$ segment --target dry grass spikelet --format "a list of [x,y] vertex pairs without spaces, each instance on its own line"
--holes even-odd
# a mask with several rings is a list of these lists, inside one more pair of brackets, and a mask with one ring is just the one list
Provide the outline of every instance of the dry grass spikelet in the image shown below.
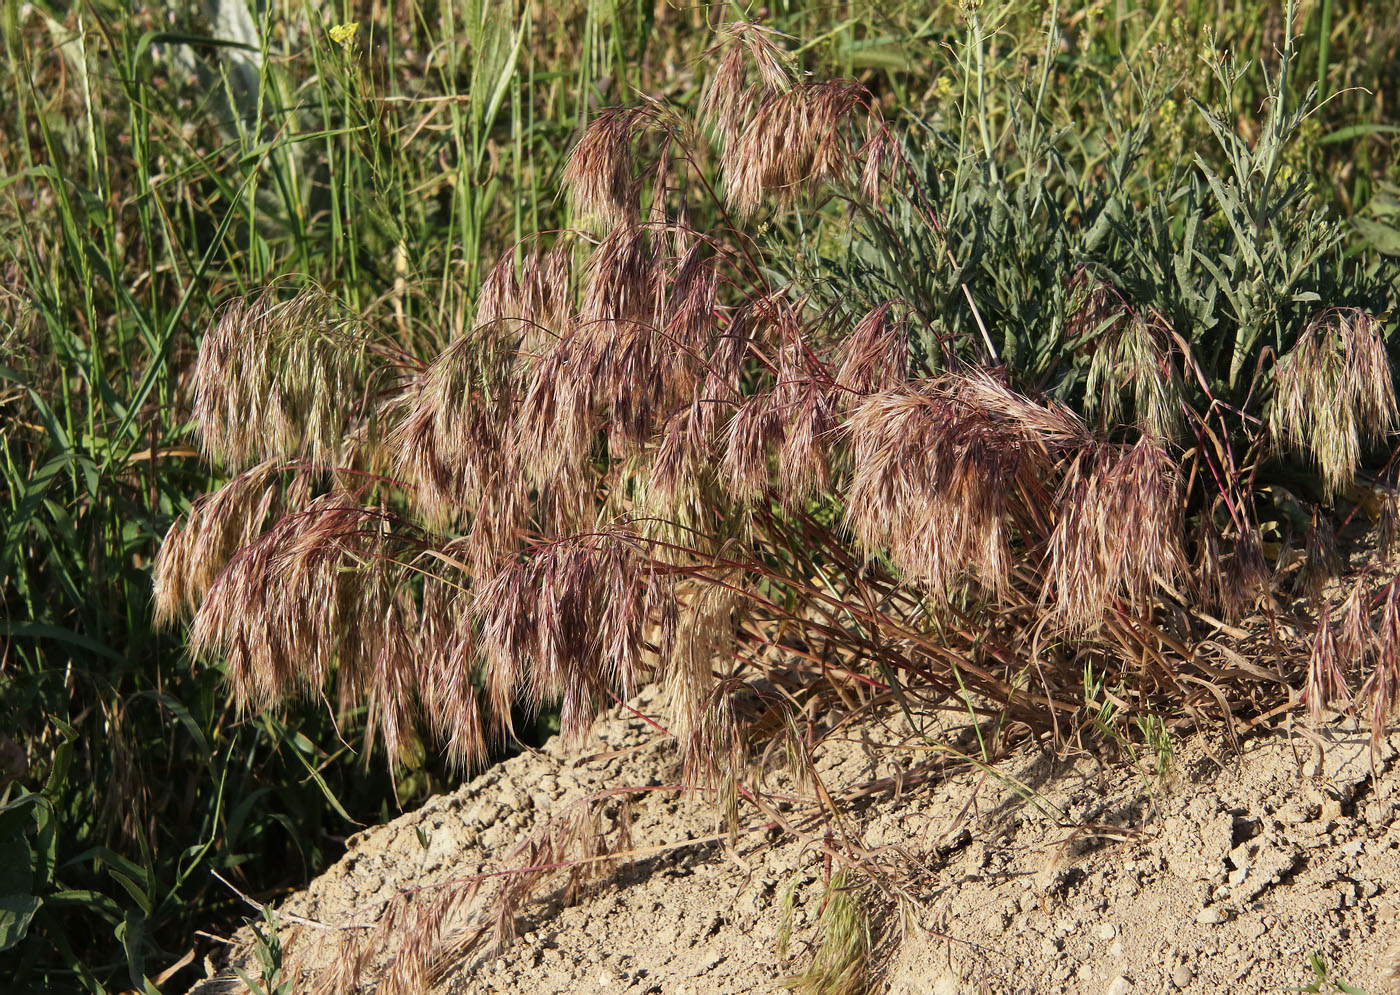
[[493,325],[504,319],[521,317],[522,309],[522,291],[520,277],[512,253],[504,253],[487,273],[481,284],[477,297],[474,325]]
[[609,841],[604,826],[603,801],[585,798],[572,804],[538,828],[512,850],[510,856],[516,868],[506,875],[484,904],[492,919],[491,933],[499,949],[516,937],[518,913],[545,884],[563,875],[566,879],[561,890],[565,905],[576,903],[588,888],[615,870],[621,858],[608,859],[631,848],[629,807],[625,803],[618,808],[616,837]]
[[1333,309],[1315,319],[1278,363],[1274,373],[1274,395],[1270,410],[1270,426],[1276,441],[1310,452],[1319,469],[1325,492],[1329,497],[1354,477],[1364,439],[1380,440],[1395,429],[1398,416],[1394,388],[1379,320],[1359,309]]
[[614,455],[635,453],[651,443],[664,422],[692,398],[708,368],[715,341],[717,276],[697,243],[684,252],[671,280],[654,253],[661,237],[648,228],[619,229],[601,243],[590,263],[590,276],[580,316],[580,345],[584,376],[599,407],[607,407],[607,428]]
[[573,239],[561,235],[549,251],[542,254],[537,251],[526,256],[521,265],[520,284],[520,318],[522,322],[520,351],[527,356],[537,356],[546,344],[565,332],[571,325],[575,309],[572,291],[575,247]]
[[1327,606],[1321,605],[1318,612],[1318,623],[1310,651],[1306,682],[1300,701],[1307,712],[1310,721],[1315,725],[1320,723],[1325,709],[1334,704],[1350,705],[1350,695],[1346,685],[1345,675],[1340,664],[1336,640]]
[[646,140],[648,132],[665,129],[661,108],[652,102],[632,106],[605,108],[599,111],[571,152],[563,173],[562,179],[576,216],[603,229],[613,228],[637,217],[640,209],[641,172],[638,168],[639,148]]
[[316,499],[300,511],[287,515],[234,556],[212,585],[192,624],[190,647],[196,656],[224,656],[233,695],[240,708],[269,708],[286,699],[322,688],[334,674],[343,709],[363,700],[369,708],[369,744],[381,736],[391,757],[397,755],[402,732],[416,702],[418,670],[408,622],[414,611],[406,601],[402,567],[392,557],[387,516],[380,510],[361,507],[351,494],[336,491]]
[[1235,524],[1228,539],[1211,514],[1202,514],[1194,536],[1195,554],[1191,561],[1195,594],[1202,606],[1218,612],[1228,619],[1240,619],[1254,609],[1271,588],[1272,574],[1264,557],[1257,530],[1247,520],[1243,526]]
[[404,906],[392,934],[398,946],[386,967],[376,990],[381,995],[419,995],[445,979],[467,952],[482,931],[470,915],[480,886],[475,881],[467,884],[435,889],[432,893],[413,895],[402,900]]
[[1305,553],[1298,580],[1298,589],[1311,598],[1320,597],[1328,580],[1339,575],[1343,567],[1333,528],[1327,517],[1318,515],[1315,509],[1306,534]]
[[268,460],[256,465],[231,479],[216,491],[197,500],[186,517],[172,525],[158,550],[153,569],[153,581],[156,625],[165,625],[197,610],[218,575],[237,551],[252,542],[271,522],[304,506],[311,496],[309,475],[302,471],[289,469],[279,460]]
[[710,464],[710,420],[706,409],[713,406],[697,396],[667,419],[661,430],[647,484],[648,491],[659,503],[657,508],[672,508],[689,503],[697,496],[700,483]]
[[1012,558],[1006,530],[1022,474],[1029,471],[1037,481],[1049,474],[1049,445],[1065,437],[1083,439],[1083,430],[1066,411],[1033,403],[981,373],[966,377],[939,377],[866,396],[853,408],[849,430],[853,475],[848,495],[846,518],[861,545],[870,550],[885,548],[908,581],[920,584],[943,598],[961,578],[972,577],[997,596],[1004,591]]
[[756,345],[765,342],[777,345],[776,363],[763,357],[774,373],[773,385],[739,399],[724,434],[723,479],[731,495],[740,502],[753,502],[766,492],[771,482],[770,462],[777,456],[778,482],[785,503],[791,508],[813,493],[824,489],[829,481],[828,448],[837,429],[829,370],[805,342],[796,309],[781,292],[752,301],[737,313],[725,335],[721,337],[713,370],[741,383],[744,357],[749,354],[761,355]]
[[559,702],[562,732],[577,742],[610,695],[625,697],[634,693],[643,672],[644,633],[648,612],[657,600],[656,586],[662,582],[634,533],[616,529],[573,536],[542,544],[480,586],[472,610],[479,626],[488,693],[493,708],[506,706],[518,696],[536,708],[546,702]]
[[656,239],[652,228],[640,224],[618,226],[598,243],[589,258],[578,323],[589,341],[596,343],[599,349],[620,336],[630,333],[635,327],[654,328],[662,312],[665,290],[662,270],[658,262]]
[[945,379],[954,391],[957,399],[970,409],[1032,440],[1036,451],[1076,449],[1090,440],[1090,435],[1078,416],[1065,405],[1050,399],[1034,400],[1010,388],[1002,378],[986,371],[976,370],[970,373]]
[[722,163],[725,197],[739,218],[750,218],[768,197],[773,197],[780,207],[790,205],[801,193],[844,176],[855,160],[850,133],[857,116],[869,111],[869,95],[865,88],[848,80],[801,84],[763,98],[745,127],[726,150]]
[[746,770],[747,750],[742,718],[738,706],[738,696],[749,690],[748,684],[733,678],[714,682],[699,704],[699,714],[680,742],[682,753],[682,779],[686,785],[707,791],[714,800],[714,808],[722,813],[732,843],[738,837],[740,789]]
[[885,181],[886,168],[896,161],[900,153],[898,141],[890,132],[881,119],[872,117],[868,126],[869,138],[856,156],[861,165],[859,189],[862,200],[868,204],[878,204]]
[[320,290],[306,290],[285,301],[270,290],[256,297],[232,301],[202,342],[194,372],[194,419],[206,453],[234,468],[265,459],[302,457],[323,468],[351,464],[347,443],[358,422],[374,417],[369,401],[385,374],[372,363],[366,326]]
[[896,301],[886,301],[865,314],[842,340],[839,352],[836,380],[841,392],[841,403],[846,407],[861,395],[894,388],[908,379],[908,308]]
[[666,298],[661,318],[662,350],[666,360],[659,371],[664,381],[663,395],[674,402],[690,397],[706,370],[718,333],[718,276],[710,260],[705,257],[702,246],[698,243],[689,247],[680,258],[675,277]]
[[1219,606],[1227,618],[1239,619],[1258,606],[1272,590],[1273,574],[1265,558],[1257,527],[1250,521],[1238,527],[1233,538],[1233,549],[1224,561]]
[[1065,631],[1086,634],[1097,629],[1106,613],[1120,600],[1135,605],[1147,604],[1158,578],[1168,580],[1175,576],[1184,558],[1180,543],[1179,483],[1174,465],[1158,440],[1146,435],[1131,447],[1098,443],[1085,448],[1073,460],[1057,495],[1057,520],[1049,544],[1048,591],[1052,591],[1052,614]]

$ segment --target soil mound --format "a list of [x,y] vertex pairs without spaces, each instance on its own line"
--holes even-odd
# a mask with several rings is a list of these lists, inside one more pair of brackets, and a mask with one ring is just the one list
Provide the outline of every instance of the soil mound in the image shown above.
[[[654,993],[703,995],[776,990],[810,963],[830,890],[827,845],[837,833],[880,866],[901,867],[909,906],[875,902],[874,990],[895,993],[1069,993],[1331,991],[1391,992],[1388,970],[1400,902],[1400,828],[1395,827],[1397,738],[1379,743],[1345,725],[1256,734],[1234,749],[1200,738],[1179,745],[1165,777],[1153,765],[1025,750],[991,768],[962,763],[930,774],[929,748],[885,720],[836,732],[818,751],[817,771],[828,791],[845,793],[842,820],[817,823],[793,797],[731,836],[710,801],[679,791],[675,746],[654,727],[661,703],[653,691],[598,721],[588,747],[571,755],[556,739],[538,753],[518,756],[411,814],[352,838],[345,858],[275,912],[284,963],[297,992],[324,990],[549,993]],[[463,957],[455,952],[504,918],[517,937],[501,947],[487,937]],[[257,976],[250,932],[236,936],[229,961]],[[195,987],[202,994],[243,989],[243,985],[215,979]],[[962,743],[975,752],[976,736],[964,729]],[[583,858],[568,874],[554,865]]]

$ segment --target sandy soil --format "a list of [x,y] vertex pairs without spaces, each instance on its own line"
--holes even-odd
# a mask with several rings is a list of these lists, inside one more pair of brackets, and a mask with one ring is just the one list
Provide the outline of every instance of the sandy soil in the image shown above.
[[[710,802],[672,789],[678,775],[674,747],[640,716],[620,711],[601,719],[584,750],[571,754],[556,740],[538,754],[518,756],[407,816],[354,837],[344,859],[278,909],[285,965],[294,972],[294,990],[389,991],[430,990],[443,993],[653,993],[702,995],[775,990],[808,964],[829,867],[823,841],[842,832],[875,862],[903,869],[912,914],[884,916],[875,990],[896,993],[1243,993],[1292,991],[1319,981],[1311,956],[1327,967],[1329,992],[1337,980],[1375,995],[1390,990],[1385,952],[1400,934],[1400,827],[1395,827],[1397,736],[1372,753],[1368,736],[1344,727],[1258,734],[1238,750],[1199,738],[1180,743],[1168,778],[1143,765],[1026,749],[989,771],[973,767],[921,779],[925,751],[873,747],[901,737],[886,721],[836,735],[819,753],[818,771],[828,790],[851,797],[842,826],[804,824],[801,806],[758,816],[730,842]],[[572,883],[558,873],[514,912],[518,938],[501,948],[487,940],[462,959],[451,953],[501,906],[500,887],[523,877],[472,878],[556,859],[543,845],[564,837],[563,825],[633,854],[610,874]],[[231,957],[256,975],[243,933]],[[643,694],[634,707],[652,717],[661,711],[654,694]],[[202,995],[244,987],[217,979],[195,988]],[[782,794],[785,776],[773,775],[767,786]],[[785,923],[792,936],[785,956],[779,954]],[[786,821],[799,835],[763,823]]]

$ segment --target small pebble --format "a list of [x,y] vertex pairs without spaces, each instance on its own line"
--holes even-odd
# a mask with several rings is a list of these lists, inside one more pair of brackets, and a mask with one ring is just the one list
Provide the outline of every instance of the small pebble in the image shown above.
[[1132,989],[1132,983],[1124,976],[1120,975],[1110,983],[1105,991],[1105,995],[1128,995]]
[[1099,927],[1098,936],[1101,940],[1108,941],[1114,939],[1117,934],[1115,926],[1110,923],[1105,923]]
[[1193,979],[1193,973],[1189,966],[1184,963],[1180,963],[1173,969],[1171,977],[1172,983],[1178,988],[1186,988]]
[[1211,906],[1203,909],[1196,915],[1196,922],[1205,925],[1212,925],[1225,922],[1227,917],[1225,913],[1217,907]]

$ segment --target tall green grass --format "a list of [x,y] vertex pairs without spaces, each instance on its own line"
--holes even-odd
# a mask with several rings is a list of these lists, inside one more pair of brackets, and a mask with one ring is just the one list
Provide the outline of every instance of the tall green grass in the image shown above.
[[[713,9],[626,0],[580,0],[576,3],[385,0],[374,23],[368,3],[266,5],[250,46],[221,41],[193,5],[0,1],[0,95],[9,120],[0,130],[0,434],[5,499],[0,504],[0,848],[29,857],[0,872],[0,973],[22,988],[181,990],[191,972],[151,981],[186,952],[195,928],[227,925],[245,911],[209,873],[217,870],[260,898],[297,884],[337,854],[342,835],[442,785],[444,773],[425,739],[410,748],[422,760],[394,771],[364,755],[364,715],[306,706],[278,715],[239,716],[230,708],[219,669],[190,666],[180,636],[152,628],[149,566],[163,531],[218,474],[190,447],[186,374],[201,334],[227,299],[264,287],[323,287],[393,335],[406,356],[428,356],[465,330],[485,270],[533,233],[565,224],[557,183],[570,142],[595,109],[647,92],[683,105],[692,100]],[[977,80],[1006,79],[1057,95],[1056,141],[1081,151],[1083,176],[1113,170],[1103,122],[1132,117],[1155,99],[1158,116],[1134,149],[1150,187],[1190,150],[1220,168],[1227,158],[1188,102],[1209,80],[1193,46],[1207,26],[1241,56],[1273,62],[1284,35],[1281,8],[1251,3],[1060,4],[1058,43],[1032,76],[1018,71],[1046,40],[1043,4],[778,0],[769,13],[809,68],[861,77],[890,111],[961,106],[949,169],[966,169],[972,152],[1027,176],[1048,121],[1025,117],[1012,85],[977,89]],[[1364,245],[1396,251],[1394,107],[1370,96],[1398,72],[1397,20],[1375,17],[1369,4],[1323,1],[1302,7],[1295,98],[1315,84],[1324,103],[1282,166],[1306,181],[1301,197],[1358,217],[1340,253]],[[1240,110],[1257,106],[1264,93],[1256,73],[1235,94]],[[787,234],[779,218],[763,237],[778,243]],[[972,26],[980,40],[975,51],[957,44]],[[1150,65],[1152,85],[1131,84]],[[972,60],[952,74],[948,59]]]

